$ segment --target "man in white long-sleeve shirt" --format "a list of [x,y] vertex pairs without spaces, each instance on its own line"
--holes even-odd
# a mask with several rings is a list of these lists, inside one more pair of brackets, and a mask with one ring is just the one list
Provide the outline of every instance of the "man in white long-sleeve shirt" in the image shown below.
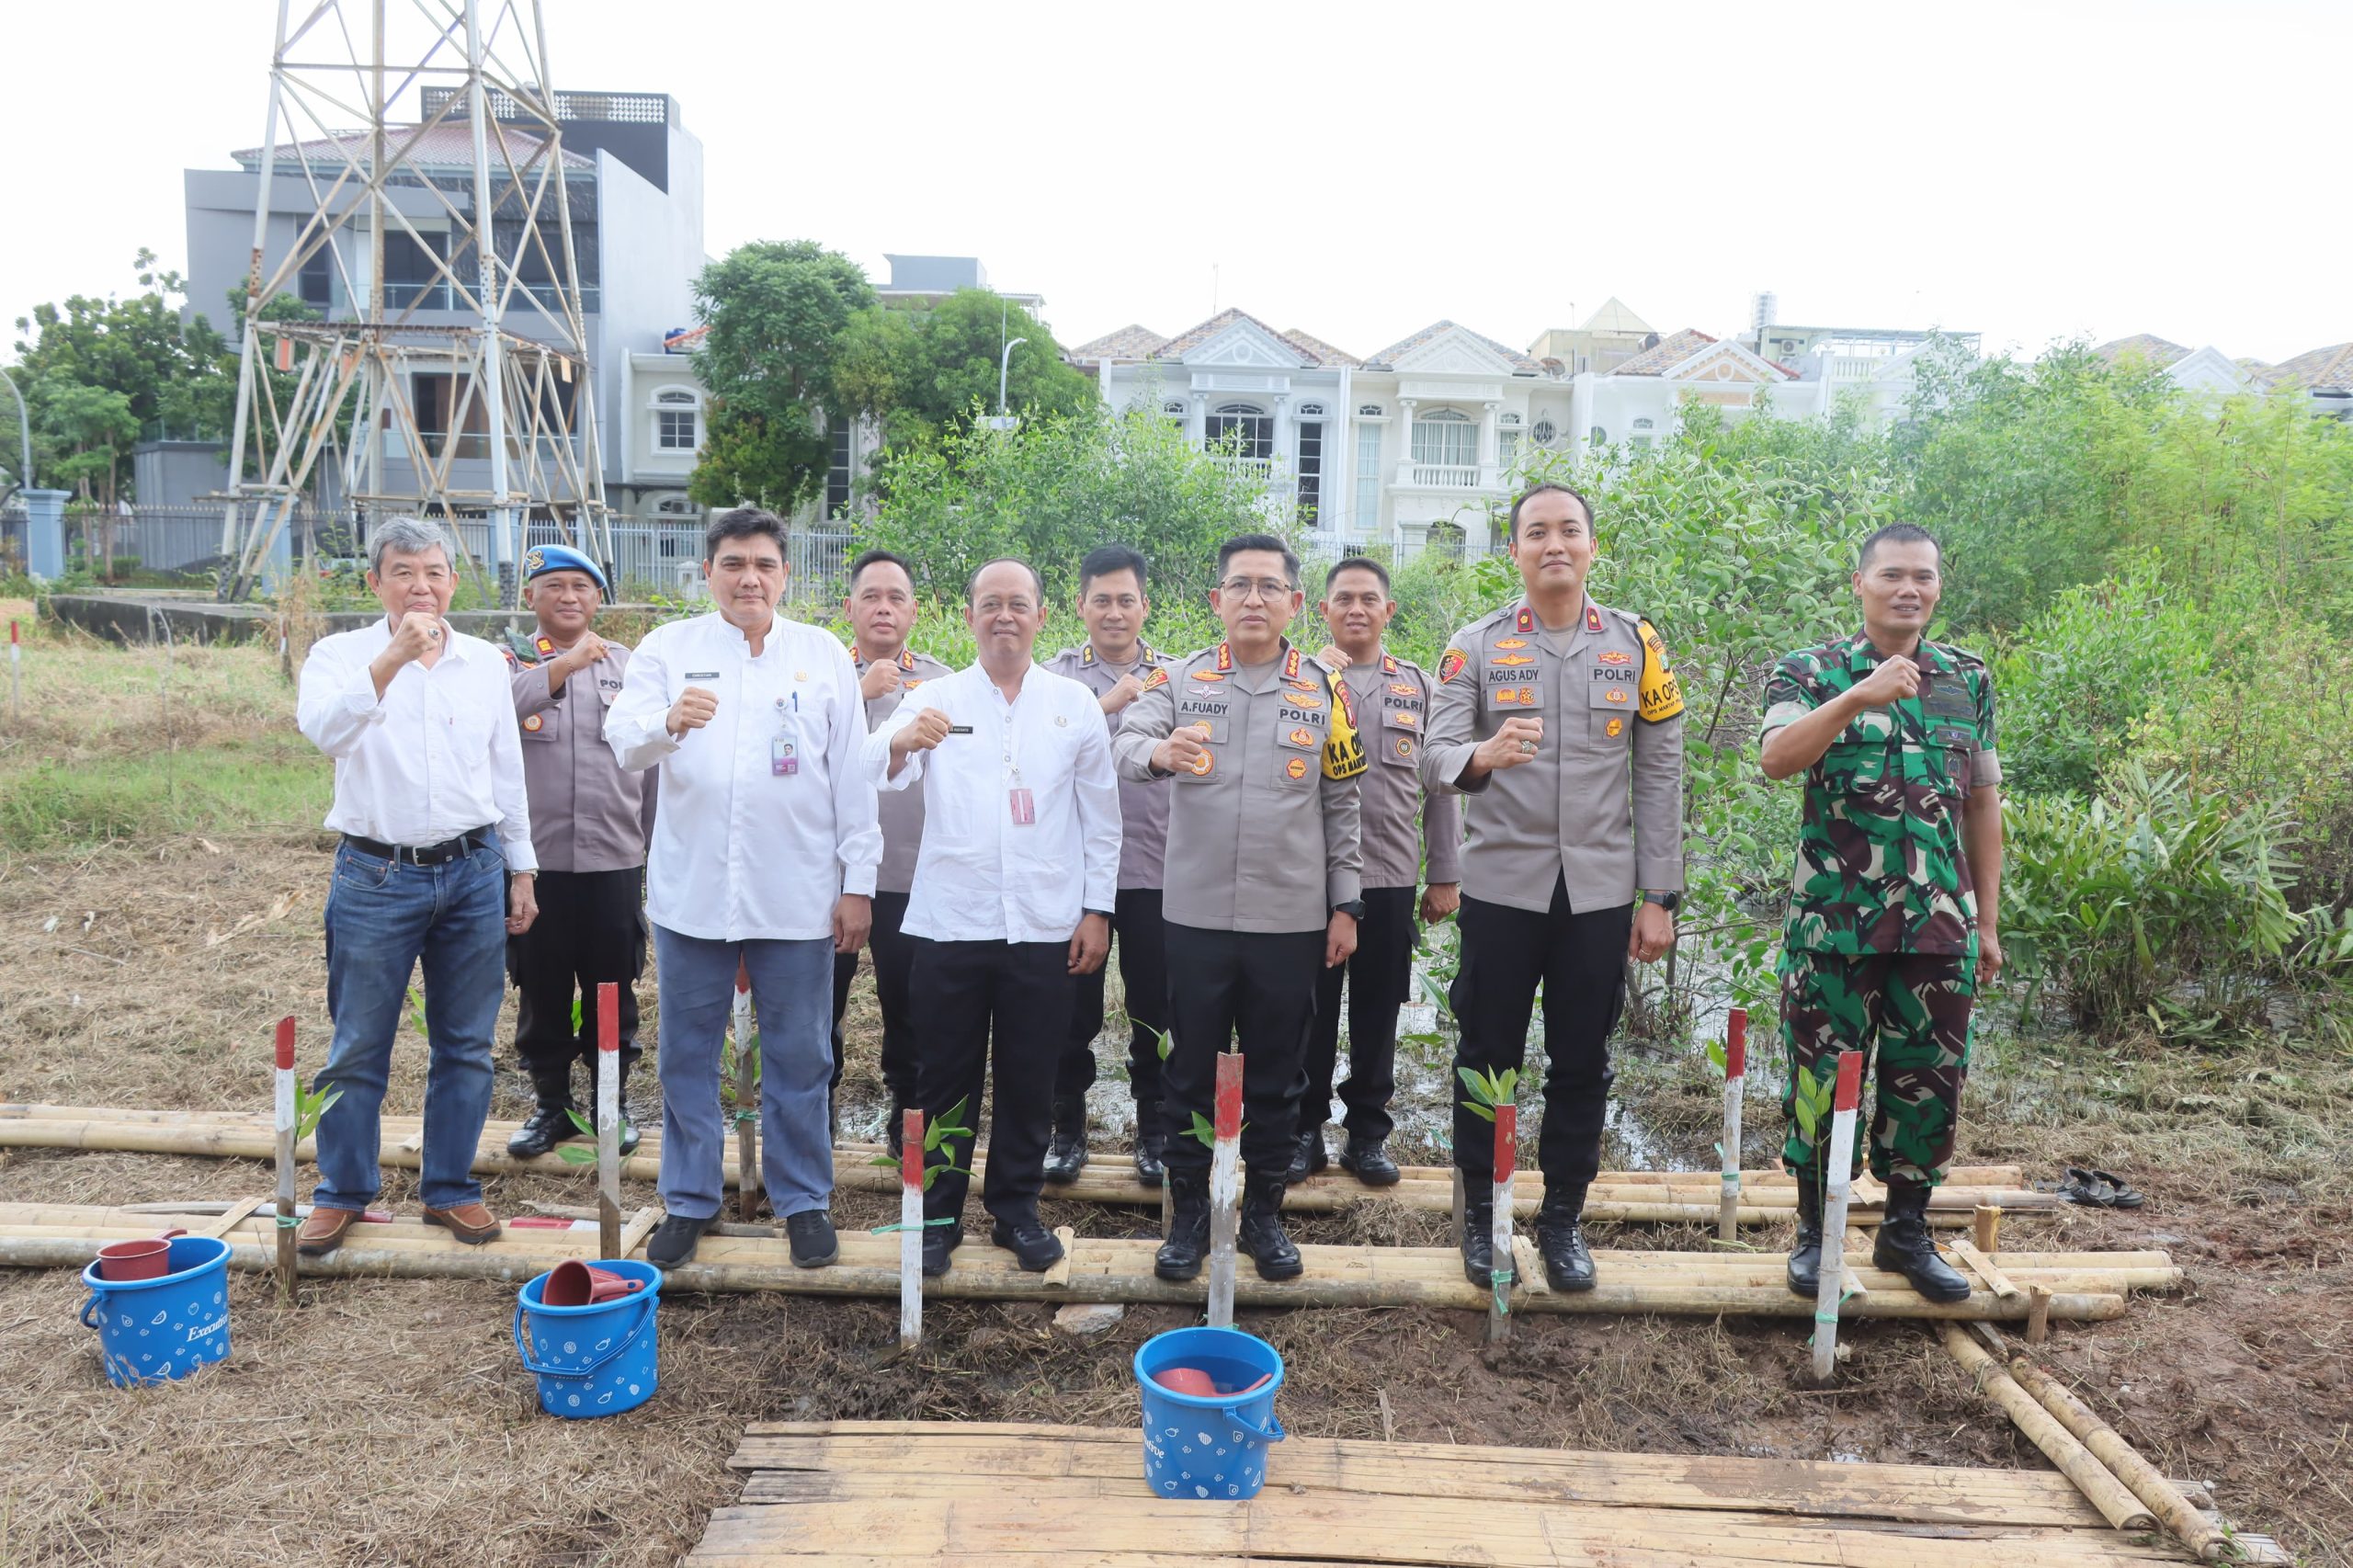
[[386,611],[381,622],[320,640],[305,659],[297,699],[300,730],[335,761],[335,800],[324,824],[342,833],[325,912],[332,1048],[315,1088],[340,1092],[316,1127],[318,1179],[298,1245],[309,1256],[334,1251],[379,1191],[380,1116],[393,1042],[412,973],[422,960],[428,1062],[419,1191],[426,1220],[472,1244],[491,1241],[501,1231],[470,1171],[491,1101],[494,1027],[504,991],[505,937],[528,931],[536,916],[536,871],[518,735],[505,657],[488,642],[451,631],[444,619],[456,585],[450,548],[438,525],[397,517],[374,528],[367,581]]
[[719,1065],[739,961],[748,973],[759,1026],[763,1181],[800,1267],[832,1263],[838,1248],[828,1213],[834,1174],[828,1119],[830,1006],[834,955],[856,952],[867,938],[881,846],[874,790],[857,755],[866,731],[858,677],[847,651],[830,633],[777,614],[787,578],[783,523],[766,511],[742,506],[715,518],[708,533],[704,570],[716,610],[655,629],[638,644],[606,721],[605,738],[626,770],[659,767],[660,801],[649,855],[647,912],[654,929],[659,995],[658,1074],[665,1100],[660,1188],[667,1216],[648,1243],[648,1260],[665,1267],[689,1259],[722,1201],[724,1143]]
[[[1107,730],[1094,692],[1079,682],[1032,665],[1032,650],[1045,616],[1038,574],[1021,561],[986,562],[969,584],[967,617],[980,649],[974,666],[929,682],[864,743],[867,767],[889,789],[925,779],[926,824],[903,930],[917,940],[911,991],[923,1000],[916,1026],[916,1097],[930,1127],[961,1104],[964,1128],[976,1128],[983,1075],[994,1061],[991,1146],[983,1201],[994,1219],[993,1239],[1030,1272],[1046,1270],[1063,1252],[1038,1215],[1056,1071],[1075,996],[1071,976],[1099,971],[1108,949],[1121,844],[1121,817]],[[943,1168],[925,1193],[925,1217],[957,1221],[924,1231],[924,1272],[943,1274],[960,1240],[973,1135],[952,1134],[926,1157]]]

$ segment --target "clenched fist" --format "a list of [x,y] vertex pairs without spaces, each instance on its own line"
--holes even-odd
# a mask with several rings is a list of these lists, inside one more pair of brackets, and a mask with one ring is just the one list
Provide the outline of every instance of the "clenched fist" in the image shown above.
[[1480,744],[1473,755],[1473,760],[1483,769],[1490,772],[1509,768],[1534,759],[1541,742],[1543,726],[1540,719],[1529,717],[1514,717],[1504,721],[1495,735]]
[[859,682],[862,699],[870,701],[899,690],[902,685],[901,671],[896,660],[877,660],[870,665]]
[[608,647],[604,641],[592,631],[585,631],[573,646],[558,656],[556,663],[562,666],[567,675],[585,669],[607,656]]
[[717,696],[706,688],[687,687],[672,707],[666,721],[667,732],[675,738],[683,739],[688,732],[704,727],[716,713]]
[[1346,670],[1351,662],[1347,654],[1336,644],[1327,644],[1317,654],[1318,659],[1335,671]]
[[1154,770],[1167,774],[1185,772],[1202,774],[1209,770],[1210,756],[1206,744],[1206,733],[1198,727],[1188,726],[1177,730],[1155,747],[1151,760]]
[[385,650],[371,662],[369,670],[379,699],[401,668],[441,648],[446,634],[439,618],[410,612],[400,619]]
[[890,744],[890,753],[894,765],[915,752],[934,750],[949,736],[951,727],[949,716],[936,709],[925,709],[909,722],[893,733]]
[[1866,678],[1852,688],[1857,698],[1869,707],[1879,708],[1916,696],[1921,683],[1921,673],[1913,659],[1898,655],[1886,658]]
[[1142,681],[1131,672],[1120,676],[1110,690],[1105,693],[1098,701],[1101,710],[1108,715],[1117,714],[1140,698],[1144,690]]

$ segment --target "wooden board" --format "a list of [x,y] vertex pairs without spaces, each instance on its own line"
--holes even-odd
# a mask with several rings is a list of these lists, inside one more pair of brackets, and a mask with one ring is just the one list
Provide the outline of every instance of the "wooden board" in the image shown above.
[[2092,1568],[2196,1561],[2143,1537],[2121,1537],[2057,1473],[1292,1438],[1270,1451],[1267,1489],[1250,1502],[1181,1501],[1152,1495],[1143,1478],[1139,1429],[847,1421],[751,1426],[731,1464],[748,1473],[741,1503],[716,1511],[689,1564],[784,1562],[898,1568],[919,1561],[981,1568],[1200,1568],[1205,1564],[1506,1564],[1604,1568],[1748,1568],[1784,1564],[1849,1568]]
[[[1574,1294],[1516,1290],[1515,1310],[1535,1312],[1654,1312],[1805,1317],[1813,1304],[1786,1290],[1779,1255],[1597,1250],[1597,1288]],[[335,1254],[300,1261],[303,1274],[526,1279],[567,1258],[595,1258],[598,1233],[595,1220],[510,1224],[496,1242],[472,1247],[413,1217],[362,1222]],[[1466,1282],[1455,1249],[1304,1245],[1302,1278],[1272,1283],[1244,1270],[1236,1301],[1251,1306],[1411,1306],[1485,1310],[1490,1293]],[[1154,1276],[1152,1239],[1075,1238],[1066,1285],[1019,1269],[1013,1255],[975,1237],[956,1254],[949,1274],[926,1282],[926,1294],[938,1298],[1190,1303],[1204,1300],[1204,1282],[1164,1282]],[[793,1268],[784,1238],[764,1227],[733,1227],[705,1236],[694,1263],[666,1272],[670,1288],[897,1298],[898,1238],[854,1230],[840,1233],[840,1261],[822,1269]],[[2180,1274],[2164,1253],[2001,1253],[1996,1261],[2014,1280],[2052,1290],[2052,1317],[2100,1321],[2121,1315],[2129,1291],[2177,1286]],[[132,1210],[60,1205],[0,1204],[0,1264],[43,1267],[85,1264],[106,1242],[152,1235],[170,1219],[157,1205]],[[1871,1294],[1848,1305],[1850,1316],[2022,1321],[2029,1303],[1981,1291],[1955,1304],[1930,1303],[1859,1253],[1847,1260]],[[233,1267],[267,1267],[275,1216],[250,1216],[227,1232]],[[217,1212],[222,1205],[198,1203],[189,1212]]]
[[[79,1148],[267,1159],[274,1155],[274,1135],[267,1114],[235,1111],[170,1111],[37,1104],[0,1104],[0,1147]],[[1718,1218],[1721,1175],[1715,1172],[1606,1172],[1589,1187],[1586,1214],[1590,1221],[1712,1222]],[[1435,1212],[1451,1209],[1452,1171],[1446,1166],[1406,1166],[1398,1184],[1370,1189],[1344,1172],[1331,1169],[1287,1188],[1283,1206],[1293,1212],[1332,1211],[1360,1202],[1384,1200]],[[1978,1204],[1998,1204],[2007,1212],[2052,1210],[2057,1197],[2032,1191],[2017,1166],[1956,1167],[1931,1200],[1930,1219],[1938,1226],[1967,1227]],[[1073,1183],[1048,1187],[1047,1196],[1075,1201],[1159,1207],[1159,1191],[1144,1187],[1118,1151],[1105,1151]],[[506,1143],[520,1124],[496,1121],[486,1125],[472,1165],[476,1174],[537,1173],[594,1182],[594,1165],[571,1166],[552,1153],[524,1162],[506,1153]],[[1787,1220],[1794,1213],[1795,1185],[1786,1172],[1760,1170],[1744,1173],[1739,1222],[1756,1226]],[[882,1145],[846,1144],[835,1150],[835,1185],[849,1190],[896,1191],[897,1171],[872,1165]],[[421,1163],[421,1119],[387,1115],[381,1121],[380,1159],[384,1165],[415,1169]],[[659,1132],[648,1129],[637,1153],[621,1162],[624,1178],[653,1183],[659,1175]],[[1850,1221],[1876,1224],[1881,1208],[1859,1190]],[[1532,1189],[1515,1203],[1516,1213],[1533,1215],[1542,1196]],[[972,1161],[976,1178],[985,1173],[984,1152]],[[312,1144],[305,1141],[297,1156],[312,1160]],[[733,1187],[732,1164],[722,1176]]]

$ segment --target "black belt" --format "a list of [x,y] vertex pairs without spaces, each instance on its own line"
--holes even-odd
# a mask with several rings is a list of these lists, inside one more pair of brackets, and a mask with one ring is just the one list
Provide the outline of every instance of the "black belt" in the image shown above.
[[346,833],[342,841],[347,846],[377,858],[425,867],[443,865],[462,858],[490,845],[484,829],[479,829],[436,845],[422,846],[395,846]]

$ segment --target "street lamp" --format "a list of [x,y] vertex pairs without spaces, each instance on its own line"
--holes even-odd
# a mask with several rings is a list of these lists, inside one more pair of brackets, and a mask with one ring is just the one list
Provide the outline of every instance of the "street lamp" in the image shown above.
[[0,368],[0,384],[5,384],[15,398],[19,415],[21,455],[17,488],[31,489],[34,482],[28,418],[26,403],[19,390],[4,368]]
[[1007,406],[1007,378],[1011,348],[1026,342],[1026,337],[1015,337],[1005,344],[1001,352],[1000,377],[999,415],[986,422],[989,428],[1000,432],[1012,430],[1017,426],[1018,421],[1010,415]]

